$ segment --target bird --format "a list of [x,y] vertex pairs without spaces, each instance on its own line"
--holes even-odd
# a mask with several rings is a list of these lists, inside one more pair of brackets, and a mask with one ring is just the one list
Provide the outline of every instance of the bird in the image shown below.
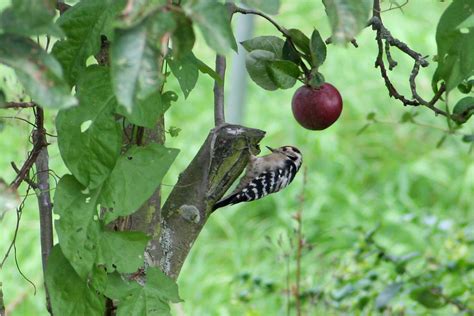
[[250,154],[250,158],[244,175],[240,180],[238,185],[232,193],[215,203],[212,209],[214,211],[222,207],[229,205],[256,200],[264,197],[270,194],[278,192],[290,184],[299,170],[302,164],[302,154],[300,150],[293,146],[283,146],[276,149],[266,146],[272,153],[260,157]]

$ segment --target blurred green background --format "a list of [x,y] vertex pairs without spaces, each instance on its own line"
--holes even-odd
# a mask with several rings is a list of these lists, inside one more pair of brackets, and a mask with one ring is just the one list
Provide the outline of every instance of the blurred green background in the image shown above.
[[[330,295],[333,303],[345,286],[357,283],[368,270],[377,271],[380,280],[363,293],[372,300],[365,308],[365,314],[375,312],[372,302],[394,276],[392,266],[375,265],[369,260],[356,263],[353,258],[363,242],[364,233],[380,225],[373,238],[392,255],[419,254],[407,268],[413,272],[429,270],[428,261],[474,262],[474,240],[474,157],[460,136],[449,135],[440,148],[436,146],[447,128],[444,119],[423,108],[407,108],[390,98],[374,62],[377,50],[373,31],[367,28],[357,37],[359,48],[328,46],[328,59],[321,69],[327,80],[338,88],[343,96],[344,108],[341,118],[329,129],[318,132],[305,130],[294,121],[291,111],[291,97],[295,89],[266,92],[249,80],[243,125],[265,130],[268,134],[261,144],[274,147],[290,144],[302,149],[308,184],[304,188],[302,171],[288,189],[259,201],[221,209],[211,217],[194,246],[178,280],[183,303],[173,307],[173,315],[278,315],[287,313],[287,278],[294,284],[295,252],[290,243],[295,239],[293,213],[303,209],[303,233],[313,248],[304,252],[302,264],[302,290],[309,293],[302,304],[307,315],[357,314],[355,307],[360,301],[358,288],[341,299],[340,304],[328,303],[324,295]],[[0,273],[6,306],[11,315],[48,315],[44,307],[37,204],[34,194],[26,200],[16,245],[18,261],[22,271],[38,288],[35,296],[33,287],[19,274],[12,254]],[[183,129],[177,138],[167,138],[167,146],[180,148],[181,152],[164,181],[163,191],[166,197],[179,174],[191,160],[212,127],[212,80],[202,74],[196,87],[186,101],[182,95],[166,114],[166,125]],[[383,13],[385,23],[394,35],[421,53],[432,56],[436,53],[435,30],[437,22],[447,3],[425,0],[410,1],[403,9]],[[15,176],[9,162],[14,161],[19,165],[24,161],[31,146],[28,140],[31,127],[21,121],[5,117],[18,117],[33,120],[31,111],[0,110],[0,177],[9,183]],[[287,28],[296,27],[309,34],[315,26],[325,38],[330,35],[323,5],[318,1],[282,1],[281,13],[274,18]],[[402,292],[392,300],[394,314],[401,311],[414,315],[452,315],[454,310],[451,306],[428,312]],[[409,93],[408,78],[413,61],[391,49],[399,65],[390,75],[402,92]],[[469,273],[444,277],[440,281],[446,289],[465,284],[463,298],[473,299],[474,273],[472,268]],[[9,212],[0,223],[0,253],[2,257],[11,242],[16,222],[16,212]],[[0,86],[11,100],[18,100],[22,94],[11,70],[0,65]],[[59,175],[67,173],[59,155],[55,138],[49,137],[50,167]],[[418,76],[419,93],[428,98],[431,94],[430,79],[435,68],[433,63]],[[199,40],[194,53],[209,65],[213,65],[213,53]],[[265,20],[256,19],[255,35],[279,35]],[[401,116],[407,112],[416,115],[416,121],[428,126],[400,123]],[[380,121],[358,134],[372,111]],[[54,134],[54,112],[47,112],[49,133]],[[179,91],[178,83],[171,78],[167,88]],[[471,133],[474,127],[471,121],[463,130]],[[303,207],[298,198],[302,193],[305,199]],[[232,89],[232,82],[227,82],[227,93]],[[9,3],[3,0],[0,9]],[[456,92],[449,98],[456,101]]]

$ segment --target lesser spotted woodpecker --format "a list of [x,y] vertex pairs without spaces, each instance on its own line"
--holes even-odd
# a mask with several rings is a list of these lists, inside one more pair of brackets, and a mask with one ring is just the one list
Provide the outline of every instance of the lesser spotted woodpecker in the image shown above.
[[236,204],[242,202],[257,200],[269,194],[277,192],[289,185],[302,165],[302,154],[296,147],[290,146],[285,146],[274,149],[267,146],[271,153],[261,157],[251,156],[244,175],[236,188],[232,193],[215,204],[213,210],[229,205]]

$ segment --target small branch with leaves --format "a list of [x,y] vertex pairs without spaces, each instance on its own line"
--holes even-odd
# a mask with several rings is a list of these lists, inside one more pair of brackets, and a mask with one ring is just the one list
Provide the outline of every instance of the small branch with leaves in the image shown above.
[[[373,15],[368,24],[376,31],[376,40],[378,48],[378,54],[376,58],[375,67],[379,68],[390,96],[402,102],[405,106],[409,105],[414,106],[424,106],[430,109],[438,115],[449,117],[449,113],[440,109],[435,106],[436,102],[440,100],[445,90],[444,83],[430,101],[423,99],[418,93],[416,89],[416,78],[419,72],[420,67],[427,67],[429,64],[425,57],[412,49],[405,43],[393,37],[390,32],[383,23],[381,15],[380,0],[374,0],[373,7]],[[410,57],[414,60],[414,64],[413,69],[410,75],[409,81],[412,94],[412,97],[407,97],[400,93],[391,81],[387,72],[387,67],[384,60],[384,55],[386,56],[388,64],[388,70],[392,70],[397,66],[397,62],[393,58],[390,51],[391,47],[396,48]]]

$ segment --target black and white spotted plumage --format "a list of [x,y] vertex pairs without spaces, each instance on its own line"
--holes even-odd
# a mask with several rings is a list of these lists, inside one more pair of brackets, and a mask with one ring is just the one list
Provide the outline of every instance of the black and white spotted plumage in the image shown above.
[[302,154],[296,147],[290,146],[285,146],[275,149],[268,147],[273,153],[261,157],[251,156],[245,173],[236,189],[229,195],[215,204],[212,210],[229,205],[256,200],[262,198],[267,195],[280,191],[292,182],[302,163]]

